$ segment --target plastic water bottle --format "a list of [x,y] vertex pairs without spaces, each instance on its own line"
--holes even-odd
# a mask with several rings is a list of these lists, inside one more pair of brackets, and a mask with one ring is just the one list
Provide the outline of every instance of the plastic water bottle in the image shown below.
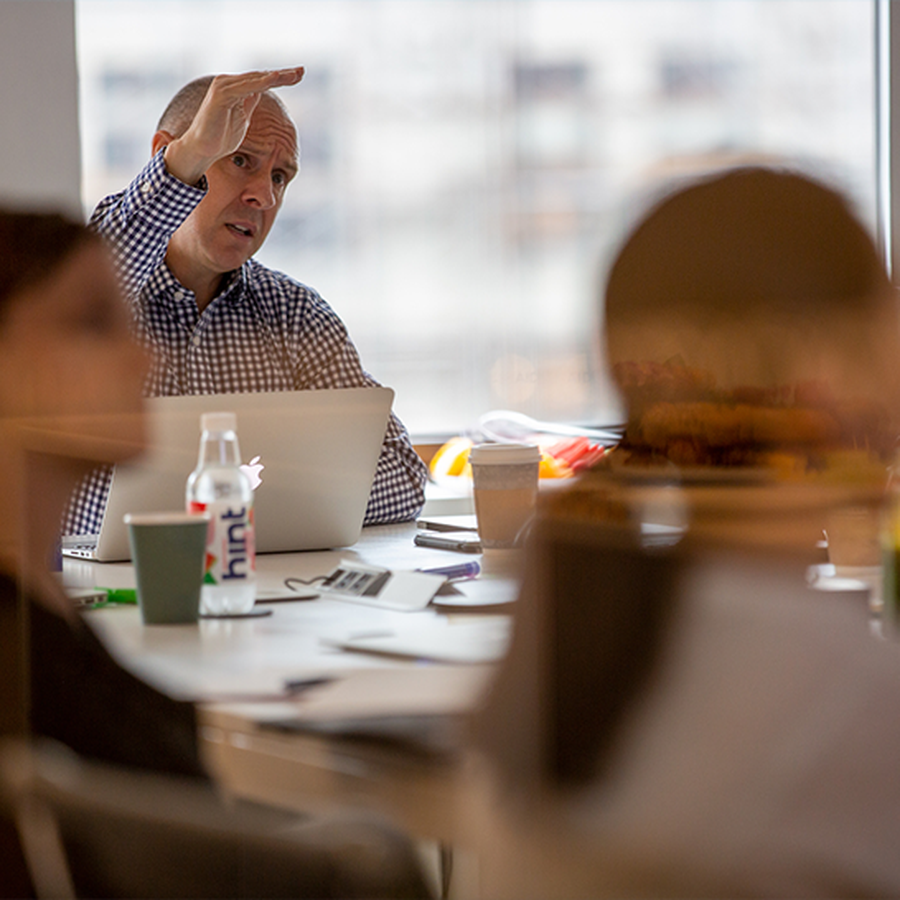
[[200,419],[201,435],[198,465],[188,478],[186,489],[187,511],[192,512],[206,512],[210,515],[204,581],[201,592],[201,613],[208,615],[244,614],[250,611],[255,603],[256,585],[255,537],[253,511],[253,493],[249,479],[242,470],[236,427],[236,416],[233,412],[205,413]]

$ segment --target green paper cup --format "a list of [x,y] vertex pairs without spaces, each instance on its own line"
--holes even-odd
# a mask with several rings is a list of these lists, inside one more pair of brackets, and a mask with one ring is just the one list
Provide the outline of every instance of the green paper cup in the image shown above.
[[178,512],[128,514],[124,517],[127,524],[136,578],[138,602],[144,624],[180,624],[197,622],[204,569],[208,516]]

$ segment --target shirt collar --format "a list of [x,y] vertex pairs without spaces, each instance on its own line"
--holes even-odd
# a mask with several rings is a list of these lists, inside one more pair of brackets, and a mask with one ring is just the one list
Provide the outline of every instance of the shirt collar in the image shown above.
[[[183,286],[174,275],[164,261],[149,278],[143,293],[159,298],[161,302],[180,304],[186,301],[195,301],[194,292]],[[233,293],[237,285],[247,286],[249,282],[248,264],[246,262],[242,267],[227,274],[223,281],[223,287],[212,300],[217,299]]]

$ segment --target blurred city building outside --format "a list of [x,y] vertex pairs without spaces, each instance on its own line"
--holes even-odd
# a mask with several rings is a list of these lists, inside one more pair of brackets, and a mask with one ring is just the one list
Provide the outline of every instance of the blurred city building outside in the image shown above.
[[396,409],[416,438],[466,432],[487,410],[512,409],[546,420],[606,424],[621,415],[597,351],[598,294],[608,260],[660,180],[746,158],[786,161],[846,192],[873,233],[876,226],[876,143],[875,0],[430,0],[76,0],[85,212],[106,194],[124,187],[145,163],[158,116],[177,87],[199,74],[304,64],[308,72],[301,86],[280,92],[299,126],[303,166],[259,259],[315,287],[344,319],[371,374],[397,391]]

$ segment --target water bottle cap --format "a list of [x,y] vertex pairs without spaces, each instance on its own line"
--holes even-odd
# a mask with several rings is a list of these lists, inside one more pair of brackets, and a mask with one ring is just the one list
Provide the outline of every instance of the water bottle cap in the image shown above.
[[202,414],[200,421],[201,431],[236,431],[236,414],[233,412],[212,412]]

